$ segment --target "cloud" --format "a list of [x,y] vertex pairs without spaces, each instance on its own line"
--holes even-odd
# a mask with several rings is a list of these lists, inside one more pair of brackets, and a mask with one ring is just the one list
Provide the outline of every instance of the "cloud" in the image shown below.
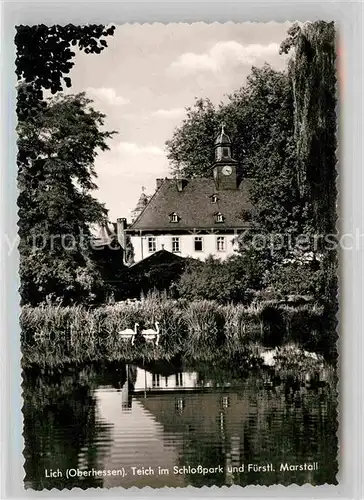
[[217,64],[209,54],[185,53],[178,57],[176,61],[172,62],[171,69],[183,70],[186,73],[195,71],[196,70],[205,71],[203,70],[217,71]]
[[114,105],[118,106],[127,104],[131,101],[121,96],[118,96],[113,88],[107,88],[103,87],[99,88],[89,87],[85,90],[91,97],[96,97],[110,105]]
[[122,115],[122,119],[125,120],[139,120],[143,119],[143,116],[139,114],[135,113],[123,113]]
[[141,122],[147,122],[151,119],[158,118],[168,120],[179,119],[185,116],[186,111],[185,108],[171,108],[167,109],[159,109],[146,114],[140,113],[133,113],[135,112],[127,113],[123,113],[122,118],[125,120],[137,120]]
[[160,147],[151,145],[145,146],[140,146],[134,143],[126,142],[120,142],[117,147],[118,152],[124,154],[135,157],[140,155],[153,156],[164,156],[165,154],[163,150]]
[[185,111],[186,112],[185,108],[172,108],[168,109],[159,109],[153,112],[152,111],[152,116],[157,117],[169,119],[180,118],[185,115]]
[[181,55],[170,65],[170,70],[180,73],[189,73],[199,71],[217,72],[239,65],[251,65],[256,63],[256,61],[278,53],[279,51],[279,45],[276,43],[271,43],[267,45],[257,44],[252,44],[244,45],[234,41],[216,42],[208,52],[200,54],[189,52]]

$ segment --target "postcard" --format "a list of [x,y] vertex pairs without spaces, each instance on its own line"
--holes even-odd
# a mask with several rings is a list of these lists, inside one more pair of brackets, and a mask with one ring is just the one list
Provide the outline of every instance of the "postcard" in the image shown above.
[[313,484],[337,484],[338,465],[337,324],[338,305],[337,158],[337,70],[340,60],[335,23],[325,21],[286,23],[51,25],[17,26],[16,35],[19,236],[24,437],[24,487],[31,490],[86,488],[141,488]]

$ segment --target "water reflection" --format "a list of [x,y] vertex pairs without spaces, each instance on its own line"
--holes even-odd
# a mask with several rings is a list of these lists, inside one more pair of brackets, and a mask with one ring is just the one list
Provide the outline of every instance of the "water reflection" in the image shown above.
[[[161,363],[153,366],[116,365],[101,368],[92,368],[59,377],[28,377],[25,382],[25,427],[26,485],[36,489],[57,487],[124,486],[165,486],[247,484],[303,483],[308,481],[314,484],[333,483],[337,472],[336,411],[335,391],[327,373],[319,374],[309,379],[290,375],[283,377],[272,372],[252,373],[244,378],[220,371],[215,378],[216,368],[201,372]],[[83,470],[124,468],[128,473],[127,477],[113,476],[107,477],[45,478],[45,469],[65,469],[71,467]],[[280,462],[295,464],[319,461],[319,470],[279,472]],[[276,470],[268,472],[242,471],[242,464],[265,464],[270,463],[277,464]],[[133,475],[131,467],[147,467],[169,469],[169,474]],[[203,475],[192,473],[198,465],[219,470]],[[184,468],[184,474],[173,474],[173,467]]]

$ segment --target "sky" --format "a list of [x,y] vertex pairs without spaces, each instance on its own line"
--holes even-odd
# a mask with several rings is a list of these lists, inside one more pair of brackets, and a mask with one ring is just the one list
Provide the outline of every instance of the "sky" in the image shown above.
[[289,23],[220,23],[166,24],[130,24],[117,26],[113,37],[108,37],[108,47],[100,54],[85,54],[79,51],[74,58],[75,65],[71,72],[72,84],[71,93],[86,91],[87,96],[94,100],[94,107],[106,115],[105,128],[119,132],[108,143],[111,151],[100,152],[95,162],[98,190],[93,193],[109,209],[109,220],[114,221],[119,217],[126,217],[130,222],[130,213],[135,207],[143,188],[151,195],[155,189],[156,178],[170,176],[169,166],[165,151],[165,141],[172,136],[174,128],[180,125],[185,115],[185,107],[193,105],[197,97],[208,97],[215,105],[225,100],[225,96],[243,85],[253,66],[262,66],[266,61],[279,71],[286,67],[287,57],[279,54],[279,44],[285,39]]

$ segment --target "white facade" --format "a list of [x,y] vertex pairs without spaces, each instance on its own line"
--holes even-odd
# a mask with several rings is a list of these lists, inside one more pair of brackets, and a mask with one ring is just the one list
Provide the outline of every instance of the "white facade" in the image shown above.
[[236,235],[232,234],[165,234],[161,235],[147,234],[140,236],[131,235],[131,241],[134,251],[134,261],[138,262],[154,253],[163,249],[176,254],[182,257],[190,257],[197,259],[204,260],[211,255],[215,257],[223,260],[232,255],[238,248],[236,241]]
[[198,382],[198,373],[192,373],[182,372],[167,376],[165,376],[158,374],[154,374],[141,368],[137,368],[137,374],[133,392],[140,392],[154,390],[173,390],[177,391],[185,389],[194,389],[199,387]]

